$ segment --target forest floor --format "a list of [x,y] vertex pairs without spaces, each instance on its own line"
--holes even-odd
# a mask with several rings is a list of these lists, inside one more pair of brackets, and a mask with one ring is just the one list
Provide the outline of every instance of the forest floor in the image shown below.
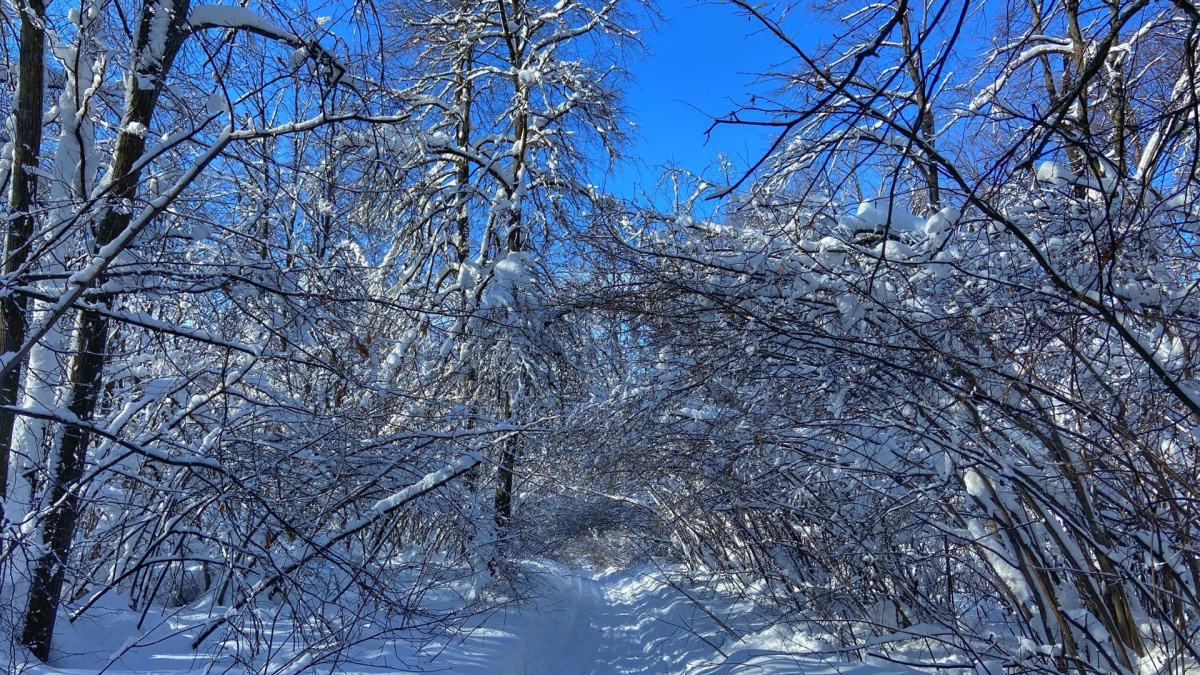
[[132,630],[138,616],[115,613],[93,620],[82,619],[60,631],[52,664],[7,669],[27,675],[123,674],[172,675],[179,673],[343,673],[347,675],[416,672],[432,672],[459,675],[784,675],[894,675],[907,670],[891,664],[851,663],[821,656],[821,643],[771,620],[750,603],[738,601],[705,584],[671,584],[654,568],[594,570],[569,568],[556,563],[538,562],[524,565],[525,598],[474,618],[463,630],[415,646],[390,631],[366,631],[336,662],[310,652],[296,654],[286,636],[294,629],[287,621],[273,621],[268,647],[251,663],[202,655],[190,649],[190,634],[200,617],[178,612],[160,622],[159,630]]

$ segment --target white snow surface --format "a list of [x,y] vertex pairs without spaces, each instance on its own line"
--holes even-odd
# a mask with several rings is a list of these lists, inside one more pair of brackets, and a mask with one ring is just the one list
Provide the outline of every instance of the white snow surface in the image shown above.
[[[883,662],[849,663],[822,656],[822,643],[770,621],[753,604],[730,599],[714,589],[692,586],[679,590],[663,581],[665,575],[652,568],[594,570],[572,569],[557,563],[542,561],[523,564],[527,582],[521,599],[479,616],[464,629],[416,647],[383,626],[368,627],[361,639],[336,666],[289,650],[289,620],[271,622],[276,635],[271,653],[255,664],[254,673],[338,673],[349,675],[389,673],[434,672],[458,675],[819,675],[903,675],[915,671]],[[162,675],[197,672],[247,672],[244,666],[189,649],[195,626],[209,614],[187,609],[169,616],[150,617],[142,631],[134,629],[139,614],[110,608],[96,610],[72,625],[60,620],[51,665],[33,663],[14,670],[25,675],[73,675],[87,673]]]

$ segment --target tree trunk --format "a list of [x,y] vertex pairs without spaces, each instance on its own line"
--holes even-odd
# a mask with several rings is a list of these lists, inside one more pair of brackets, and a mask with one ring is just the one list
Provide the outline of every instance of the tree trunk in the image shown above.
[[[510,62],[514,70],[513,85],[518,105],[513,118],[513,165],[511,169],[514,184],[509,186],[510,214],[506,238],[506,249],[509,254],[523,252],[526,248],[526,234],[523,228],[522,207],[519,196],[523,193],[520,183],[525,180],[525,160],[527,151],[528,131],[529,88],[515,72],[523,66],[524,42],[513,26],[519,24],[523,8],[517,0],[513,0],[511,17],[504,15],[504,1],[499,3]],[[517,437],[505,441],[498,468],[497,483],[494,501],[496,523],[502,532],[512,521],[512,497],[515,465],[517,454]],[[502,414],[505,419],[512,419],[512,403],[510,393],[506,391],[501,394]]]
[[513,440],[509,439],[505,444],[498,470],[498,485],[496,489],[494,503],[496,524],[502,530],[506,529],[512,520],[512,505],[513,473],[515,462],[515,452],[513,448]]
[[[21,640],[35,657],[43,661],[48,659],[56,616],[80,506],[75,488],[83,470],[90,434],[84,426],[93,418],[99,399],[107,349],[108,319],[98,311],[80,310],[72,346],[73,353],[68,373],[71,390],[68,409],[81,424],[66,426],[57,454],[57,462],[48,487],[50,509],[42,524],[42,540],[46,550],[34,566]],[[130,129],[149,126],[166,75],[187,33],[188,0],[174,0],[161,62],[150,55],[151,25],[158,13],[169,9],[159,4],[144,4],[139,19],[137,44],[132,62],[138,66],[126,92],[126,108],[110,174],[115,180],[110,198],[112,203],[131,203],[136,196],[140,170],[133,168],[145,151],[144,134],[132,133]],[[96,232],[93,250],[98,251],[111,242],[128,226],[133,214],[132,209],[109,209],[105,211]],[[103,296],[92,300],[105,306],[112,300]]]
[[[512,507],[513,473],[515,465],[516,453],[515,447],[516,439],[511,438],[504,441],[501,459],[498,466],[497,485],[494,498],[495,523],[502,533],[512,521]],[[507,420],[511,414],[511,400],[508,393],[504,391],[501,395],[502,413]]]
[[[15,122],[9,204],[11,217],[5,238],[3,273],[10,276],[26,263],[34,227],[34,217],[31,209],[37,189],[37,172],[29,169],[38,166],[41,147],[44,88],[44,7],[41,0],[29,0],[21,15],[19,70],[14,114]],[[25,337],[26,321],[26,304],[24,296],[10,295],[0,300],[0,312],[3,316],[3,329],[0,333],[0,353],[18,352]],[[7,482],[15,415],[11,410],[0,410],[0,499],[7,498]],[[0,381],[0,406],[14,406],[17,402],[21,372],[21,366],[17,363]]]
[[[919,46],[913,39],[911,24],[911,10],[906,5],[902,11],[900,21],[904,53],[908,74],[912,81],[914,102],[917,108],[917,119],[915,130],[927,147],[933,148],[935,143],[935,128],[931,102],[927,99],[926,82],[921,61],[922,55]],[[932,215],[941,209],[941,203],[938,168],[934,160],[929,159],[917,162],[918,170],[925,183],[924,188],[914,195],[914,213],[920,215]],[[928,153],[922,148],[920,154],[927,157]]]
[[[49,489],[51,509],[43,524],[43,542],[46,552],[38,559],[33,574],[21,640],[39,660],[47,660],[68,557],[78,514],[79,496],[73,488],[81,476],[86,457],[89,434],[81,425],[71,425],[65,429],[58,454],[58,463]],[[82,422],[88,422],[92,417],[100,390],[107,337],[107,319],[92,311],[84,311],[79,314],[69,375],[73,388],[69,410]]]

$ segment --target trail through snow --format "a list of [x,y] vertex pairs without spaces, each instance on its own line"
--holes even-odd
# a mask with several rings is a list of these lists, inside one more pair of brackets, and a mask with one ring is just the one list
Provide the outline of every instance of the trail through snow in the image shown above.
[[[575,570],[544,563],[531,575],[536,596],[518,610],[488,617],[457,646],[451,644],[433,665],[461,675],[804,675],[875,675],[905,671],[893,665],[877,666],[836,662],[796,653],[817,651],[821,645],[786,630],[767,628],[768,621],[749,603],[734,601],[709,589],[693,587],[684,592],[665,583],[657,570]],[[472,669],[479,657],[485,667]],[[471,665],[462,661],[469,654]]]
[[258,663],[232,662],[190,651],[191,622],[183,614],[162,622],[161,633],[129,634],[133,618],[113,613],[100,622],[81,621],[56,635],[54,667],[37,664],[1,670],[29,675],[60,675],[103,672],[112,674],[173,675],[189,672],[286,674],[315,673],[367,674],[425,672],[461,675],[899,675],[913,672],[890,664],[843,663],[820,657],[821,643],[769,621],[754,604],[732,598],[709,584],[696,582],[676,587],[664,581],[664,575],[653,568],[597,571],[575,569],[545,561],[525,563],[525,597],[475,619],[463,631],[416,649],[391,634],[388,638],[363,639],[336,665],[287,649],[288,622],[275,623],[278,649]]

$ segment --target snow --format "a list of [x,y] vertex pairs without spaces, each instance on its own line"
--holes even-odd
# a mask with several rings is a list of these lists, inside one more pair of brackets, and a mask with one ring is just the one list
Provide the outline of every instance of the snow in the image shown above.
[[371,510],[379,514],[385,514],[417,496],[429,491],[446,482],[458,474],[479,462],[479,456],[472,454],[460,457],[439,470],[426,475],[419,481],[375,503]]
[[930,217],[926,222],[924,226],[924,230],[927,235],[932,237],[940,234],[953,227],[957,222],[961,216],[959,210],[951,207],[947,207]]
[[278,27],[252,10],[245,7],[225,5],[200,5],[192,8],[188,16],[188,23],[193,29],[222,28],[247,30],[296,47],[288,58],[294,68],[303,63],[305,58],[316,56],[313,51],[320,52],[320,57],[331,69],[328,74],[333,81],[339,80],[346,71],[346,67],[333,53],[326,51],[315,42],[305,40],[293,33]]
[[171,3],[164,0],[153,7],[149,26],[148,39],[145,47],[139,55],[138,69],[135,75],[139,89],[153,89],[155,85],[155,79],[153,75],[162,65],[162,61],[166,53],[166,46],[171,28],[173,13],[173,7]]
[[148,132],[148,130],[146,126],[138,122],[128,122],[124,128],[124,132],[141,138],[145,138]]
[[295,36],[272,25],[253,11],[244,7],[223,5],[219,6],[211,5],[200,5],[193,8],[189,14],[188,21],[193,28],[217,27],[230,28],[243,28],[250,29],[273,35],[286,41],[294,40]]
[[215,115],[230,111],[225,97],[220,90],[215,90],[209,97],[206,103],[206,111],[211,115]]
[[292,67],[298,68],[306,62],[310,56],[307,47],[300,47],[292,51],[289,57],[289,62]]
[[[458,675],[607,675],[613,673],[652,675],[893,675],[914,672],[892,664],[845,662],[818,640],[772,623],[759,607],[723,595],[716,584],[697,582],[684,587],[668,583],[669,575],[651,566],[622,569],[573,569],[556,562],[541,560],[521,563],[524,600],[507,602],[477,616],[460,629],[417,645],[404,638],[419,636],[399,628],[400,617],[391,618],[397,625],[373,624],[366,627],[346,658],[333,665],[320,659],[318,651],[298,652],[288,638],[296,623],[282,611],[263,627],[274,631],[271,650],[256,664],[260,673],[337,673],[351,675],[374,673],[443,672]],[[32,665],[20,671],[26,675],[72,675],[80,673],[163,675],[191,672],[241,672],[229,654],[194,652],[188,647],[198,625],[222,609],[186,608],[176,612],[149,611],[142,631],[136,628],[140,613],[123,608],[120,598],[110,597],[72,625],[64,621],[57,631],[51,665]],[[232,646],[228,639],[214,646]]]
[[535,69],[521,69],[517,71],[518,79],[523,86],[527,87],[531,87],[535,86],[541,82],[542,78],[541,72]]
[[1077,176],[1067,167],[1063,164],[1052,161],[1044,161],[1038,166],[1037,173],[1037,178],[1042,181],[1049,182],[1056,185],[1067,185],[1073,183],[1077,180]]
[[895,236],[904,233],[922,232],[926,226],[926,219],[915,216],[902,209],[898,204],[886,197],[862,202],[858,206],[854,215],[845,217],[840,221],[854,232],[882,233],[886,231]]

